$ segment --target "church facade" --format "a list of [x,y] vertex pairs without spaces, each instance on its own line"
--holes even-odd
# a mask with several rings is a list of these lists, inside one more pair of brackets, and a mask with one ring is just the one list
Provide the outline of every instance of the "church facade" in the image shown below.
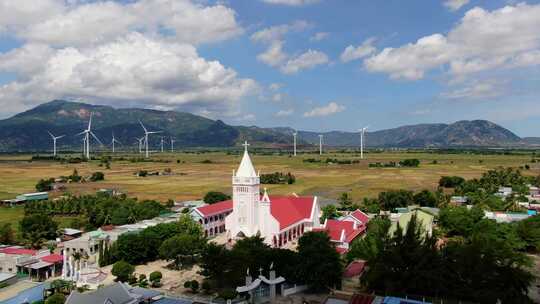
[[[264,238],[265,243],[274,247],[283,247],[299,238],[304,233],[320,226],[319,218],[320,210],[316,197],[307,196],[301,197],[295,195],[287,196],[269,196],[265,188],[261,194],[259,174],[255,170],[248,152],[247,144],[240,164],[237,170],[233,172],[232,181],[233,192],[232,200],[197,208],[192,212],[192,216],[202,224],[205,229],[205,233],[209,236],[225,232],[228,240],[232,240],[259,235]],[[211,225],[215,220],[218,224],[218,229]]]

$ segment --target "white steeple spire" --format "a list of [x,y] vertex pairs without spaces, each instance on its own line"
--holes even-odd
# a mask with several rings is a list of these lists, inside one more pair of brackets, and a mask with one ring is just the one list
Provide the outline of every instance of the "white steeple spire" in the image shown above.
[[237,171],[236,172],[236,177],[258,177],[254,168],[248,152],[248,148],[249,144],[248,145],[247,140],[243,145],[245,148],[244,154],[240,164]]

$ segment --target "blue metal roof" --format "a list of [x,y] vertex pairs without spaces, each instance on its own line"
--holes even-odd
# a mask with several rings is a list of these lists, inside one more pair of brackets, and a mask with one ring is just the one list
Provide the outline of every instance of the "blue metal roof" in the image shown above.
[[165,298],[163,298],[159,300],[152,303],[155,304],[192,304],[193,302],[191,300],[183,299]]

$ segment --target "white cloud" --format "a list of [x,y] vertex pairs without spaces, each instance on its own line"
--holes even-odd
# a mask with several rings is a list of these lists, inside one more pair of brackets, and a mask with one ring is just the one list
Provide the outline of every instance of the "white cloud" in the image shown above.
[[284,85],[280,83],[273,83],[269,85],[269,89],[273,91],[276,91],[283,87]]
[[456,11],[458,10],[465,5],[469,3],[470,0],[447,0],[442,4],[446,7],[451,11]]
[[262,62],[270,66],[274,67],[278,66],[286,60],[288,56],[282,50],[284,42],[282,41],[274,41],[270,45],[266,51],[258,55],[257,54],[257,59]]
[[294,109],[285,109],[287,110],[282,110],[278,111],[275,115],[277,117],[285,117],[290,116],[294,114]]
[[479,99],[494,98],[502,95],[504,90],[504,84],[496,81],[490,80],[484,81],[476,81],[463,87],[455,89],[451,91],[441,94],[442,97],[455,100],[470,100]]
[[343,52],[340,57],[342,62],[349,62],[355,60],[360,59],[369,55],[375,52],[376,48],[372,45],[375,39],[371,38],[366,40],[359,46],[357,47],[352,46],[354,45],[349,45]]
[[175,41],[195,44],[221,41],[240,34],[244,31],[237,23],[234,10],[221,5],[205,6],[190,0],[164,0],[160,1],[140,0],[122,4],[118,2],[74,2],[70,4],[62,0],[42,0],[38,1],[24,0],[17,1],[9,0],[3,0],[0,4],[0,28],[8,31],[17,37],[28,41],[44,43],[59,46],[96,44],[108,41],[123,36],[132,31],[137,31],[159,35],[158,30],[165,30],[170,32]]
[[306,117],[318,117],[327,116],[341,112],[345,111],[345,106],[340,105],[335,102],[330,102],[328,105],[320,107],[313,108],[311,111],[305,112],[303,116]]
[[241,34],[244,30],[237,24],[235,11],[221,4],[204,6],[203,2],[192,0],[138,0],[126,2],[94,2],[73,0],[1,0],[0,5],[0,34],[10,36],[22,42],[21,46],[0,54],[0,72],[7,72],[15,76],[15,80],[0,86],[0,105],[4,111],[20,110],[56,98],[69,98],[122,106],[143,105],[154,108],[171,109],[181,107],[196,113],[228,113],[235,110],[240,99],[257,91],[259,87],[254,80],[240,78],[236,72],[217,61],[209,61],[199,56],[196,44],[217,42]]
[[300,6],[312,4],[320,2],[320,0],[263,0],[263,2],[271,4],[278,4],[292,6]]
[[469,10],[460,21],[447,35],[435,34],[421,38],[414,43],[410,43],[397,48],[387,48],[365,60],[364,65],[368,71],[387,73],[394,79],[401,79],[414,80],[423,78],[426,72],[436,69],[448,70],[455,77],[463,77],[479,72],[501,68],[521,67],[530,64],[538,64],[537,56],[540,49],[540,5],[530,5],[521,3],[514,6],[508,6],[492,11],[487,11],[478,7]]
[[293,74],[297,73],[302,70],[312,68],[319,65],[327,63],[329,61],[328,56],[324,53],[320,51],[314,50],[309,50],[304,53],[287,61],[283,67],[282,65],[281,71],[286,74]]
[[283,94],[279,93],[275,94],[272,97],[272,101],[276,102],[280,102],[282,101],[284,97]]
[[329,37],[330,33],[326,32],[318,32],[310,38],[310,41],[321,41]]
[[311,26],[307,21],[303,20],[297,20],[290,24],[286,24],[269,27],[263,29],[256,32],[251,35],[251,39],[253,42],[270,43],[274,42],[277,40],[282,40],[285,35],[290,32],[299,32],[303,31]]
[[[150,38],[138,33],[133,33],[125,37],[96,47],[80,48],[69,47],[53,50],[26,47],[11,52],[5,56],[0,57],[0,70],[21,74],[18,80],[0,87],[0,105],[4,106],[17,101],[23,101],[35,104],[55,98],[63,98],[67,96],[76,96],[118,105],[126,105],[139,101],[151,106],[172,108],[182,106],[220,110],[229,109],[236,101],[256,90],[256,83],[252,80],[238,78],[235,71],[225,67],[216,61],[207,61],[199,56],[195,48],[188,44],[178,44]],[[34,71],[26,70],[25,65],[17,66],[12,64],[28,58],[38,58],[42,61]]]

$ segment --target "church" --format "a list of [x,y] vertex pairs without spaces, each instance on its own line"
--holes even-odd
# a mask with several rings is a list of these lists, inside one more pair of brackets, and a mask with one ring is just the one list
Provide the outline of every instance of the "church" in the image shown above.
[[295,195],[285,196],[270,196],[265,189],[261,194],[260,183],[260,178],[253,165],[247,149],[248,144],[246,142],[244,154],[237,170],[233,172],[232,181],[233,194],[231,200],[201,207],[194,209],[190,215],[203,226],[207,236],[213,236],[220,233],[226,233],[227,239],[231,241],[240,238],[260,235],[268,245],[275,247],[283,247],[299,238],[304,233],[320,227],[319,217],[320,209],[317,202],[317,197],[306,196],[300,197]]

